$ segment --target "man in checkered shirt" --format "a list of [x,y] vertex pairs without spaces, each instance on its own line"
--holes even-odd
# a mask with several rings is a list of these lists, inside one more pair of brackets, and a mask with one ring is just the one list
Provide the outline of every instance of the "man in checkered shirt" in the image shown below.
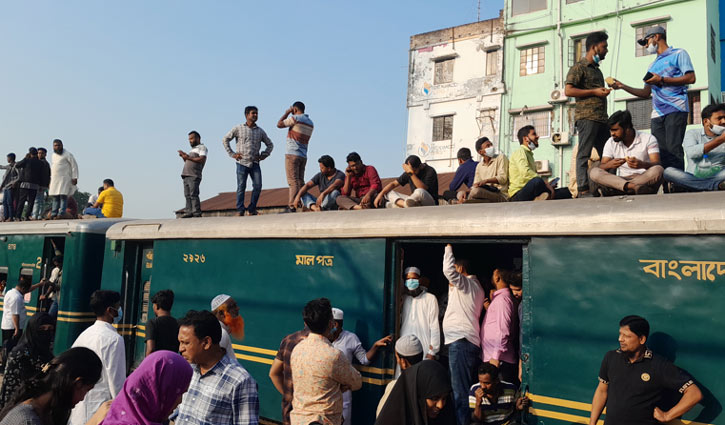
[[[263,129],[256,125],[258,117],[258,108],[254,106],[246,106],[245,111],[246,122],[231,129],[223,138],[223,146],[229,156],[236,160],[237,186],[237,208],[239,216],[244,216],[246,210],[251,215],[257,215],[257,204],[262,188],[262,176],[259,162],[270,156],[274,145]],[[252,198],[248,206],[244,206],[247,176],[251,176],[253,189]],[[230,145],[231,139],[236,139],[236,152],[231,149]],[[266,149],[260,153],[261,143],[266,144]]]
[[216,317],[210,311],[189,311],[184,318],[179,320],[179,352],[192,366],[194,371],[191,383],[179,407],[172,417],[176,424],[213,425],[235,424],[258,425],[259,419],[259,404],[257,383],[242,366],[225,355],[224,349],[220,347],[221,327]]

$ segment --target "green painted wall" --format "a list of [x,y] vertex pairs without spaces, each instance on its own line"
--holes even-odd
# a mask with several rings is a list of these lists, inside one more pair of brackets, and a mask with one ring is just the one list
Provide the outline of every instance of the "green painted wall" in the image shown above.
[[[714,281],[683,273],[683,264],[669,266],[682,280],[673,275],[659,278],[642,270],[650,264],[638,260],[723,261],[724,237],[665,237],[570,238],[534,238],[529,246],[530,269],[529,280],[525,283],[524,352],[531,355],[527,366],[529,390],[532,394],[585,403],[590,403],[596,386],[600,364],[606,352],[618,348],[618,322],[625,315],[636,314],[648,319],[651,326],[649,345],[656,353],[672,358],[677,366],[686,370],[696,379],[707,398],[684,417],[701,423],[724,424],[725,420],[721,405],[725,399],[725,382],[721,375],[725,350],[725,317],[720,313],[725,305],[725,277],[717,274],[717,266],[711,271]],[[590,412],[543,403],[534,403],[534,408],[566,413],[588,418]],[[551,423],[550,417],[542,415],[538,423]]]

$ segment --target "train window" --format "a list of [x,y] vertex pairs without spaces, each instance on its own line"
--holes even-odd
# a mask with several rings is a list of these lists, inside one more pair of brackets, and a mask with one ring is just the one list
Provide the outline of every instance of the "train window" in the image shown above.
[[6,289],[6,285],[8,277],[8,267],[0,267],[0,292],[4,295]]
[[[26,268],[21,268],[20,273],[20,279],[26,281],[30,284],[32,284],[33,274],[34,269]],[[24,299],[25,303],[29,303],[31,300],[32,296],[32,292],[27,292],[24,297]]]

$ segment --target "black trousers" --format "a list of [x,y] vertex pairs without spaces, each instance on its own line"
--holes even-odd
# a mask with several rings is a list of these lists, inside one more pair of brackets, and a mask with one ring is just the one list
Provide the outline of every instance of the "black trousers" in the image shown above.
[[[532,179],[510,199],[511,202],[524,201],[532,201],[540,195],[548,191],[548,187],[542,178],[537,177]],[[566,188],[555,189],[555,194],[554,199],[569,199],[572,197],[570,191]]]
[[580,192],[589,190],[588,162],[591,156],[592,148],[596,149],[601,160],[604,146],[610,135],[608,125],[604,123],[588,120],[579,120],[575,123],[578,135],[578,147],[576,161],[576,169],[577,187]]
[[17,343],[22,335],[22,330],[19,331],[17,337],[13,337],[14,329],[7,330],[3,329],[2,332],[2,344],[3,362],[7,361],[7,356]]
[[28,204],[27,210],[28,212],[27,217],[31,217],[37,193],[37,189],[30,189],[20,188],[18,202],[16,208],[15,215],[17,219],[22,218],[23,209],[26,200]]
[[684,135],[686,130],[688,114],[687,112],[674,112],[661,117],[651,119],[651,133],[657,140],[660,151],[661,159],[661,164],[663,168],[672,167],[684,170],[684,151],[682,146]]

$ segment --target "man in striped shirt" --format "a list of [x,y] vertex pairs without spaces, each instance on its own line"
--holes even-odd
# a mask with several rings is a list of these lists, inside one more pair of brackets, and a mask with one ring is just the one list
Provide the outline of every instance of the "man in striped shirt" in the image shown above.
[[469,393],[469,406],[472,412],[472,420],[474,424],[497,425],[504,425],[510,423],[516,411],[522,410],[527,406],[529,401],[527,397],[517,397],[517,387],[511,383],[500,381],[498,368],[487,362],[480,365],[478,369],[478,377],[479,381],[472,386]]
[[289,187],[288,212],[293,212],[297,209],[294,204],[294,200],[301,187],[305,184],[304,177],[304,173],[307,157],[308,144],[314,128],[314,124],[305,112],[305,104],[297,100],[291,107],[286,110],[284,114],[279,120],[277,124],[277,128],[289,128],[287,136],[286,152],[285,157],[285,167],[287,179]]

